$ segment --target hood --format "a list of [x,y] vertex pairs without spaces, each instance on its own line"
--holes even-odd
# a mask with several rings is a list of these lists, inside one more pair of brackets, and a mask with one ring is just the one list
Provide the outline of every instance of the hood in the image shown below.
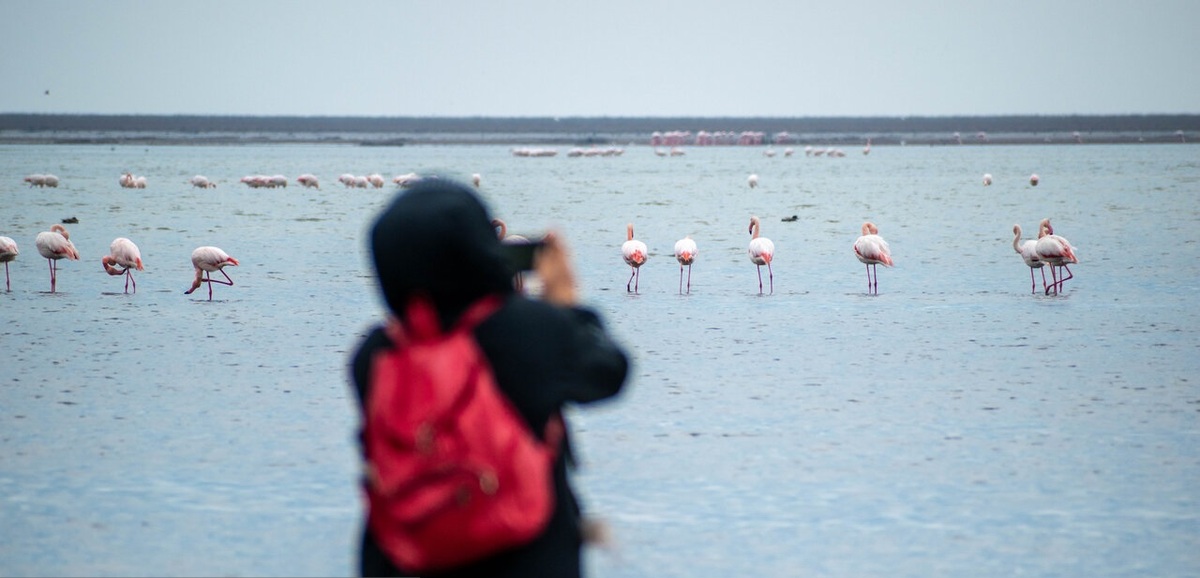
[[399,193],[377,218],[371,229],[370,248],[383,297],[392,313],[402,319],[407,299],[416,294],[428,295],[437,309],[444,328],[449,327],[472,302],[487,294],[507,295],[513,292],[512,276],[488,211],[482,200],[467,186],[452,180],[440,178],[425,178],[415,185]]

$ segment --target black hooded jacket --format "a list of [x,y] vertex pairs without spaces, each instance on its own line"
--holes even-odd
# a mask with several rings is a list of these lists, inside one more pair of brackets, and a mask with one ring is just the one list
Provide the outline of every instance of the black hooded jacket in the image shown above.
[[[543,432],[548,419],[568,402],[586,403],[617,395],[625,381],[629,365],[626,354],[604,331],[596,313],[584,308],[563,308],[525,297],[513,291],[512,274],[486,208],[473,191],[456,182],[444,179],[427,179],[398,195],[373,224],[370,245],[381,291],[392,314],[401,318],[409,296],[425,294],[433,301],[444,327],[450,327],[470,304],[488,293],[504,296],[503,306],[474,330],[478,343],[491,364],[500,390],[509,397],[534,432]],[[580,576],[580,509],[566,474],[571,442],[567,438],[555,467],[556,508],[546,531],[532,543],[439,576]],[[370,393],[370,367],[373,354],[392,345],[379,325],[360,342],[351,363],[352,380],[362,410]],[[361,564],[362,575],[405,575],[402,569],[395,568],[364,527]]]

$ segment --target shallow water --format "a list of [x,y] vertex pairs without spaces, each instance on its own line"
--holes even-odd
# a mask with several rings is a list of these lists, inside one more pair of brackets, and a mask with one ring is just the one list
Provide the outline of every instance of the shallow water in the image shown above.
[[[23,254],[10,265],[13,291],[0,294],[4,364],[0,368],[0,575],[347,575],[353,573],[360,508],[346,361],[359,335],[381,312],[362,243],[364,227],[395,190],[345,190],[335,183],[337,174],[481,173],[485,198],[516,234],[561,229],[575,254],[584,300],[598,310],[634,357],[633,379],[620,399],[571,412],[579,456],[578,488],[590,510],[612,525],[616,551],[588,551],[590,575],[602,577],[772,575],[853,576],[1175,576],[1200,574],[1200,355],[1198,288],[1200,157],[1196,145],[878,147],[842,158],[764,157],[758,148],[688,149],[686,156],[661,158],[631,145],[621,157],[518,158],[494,146],[367,147],[307,145],[150,147],[0,146],[0,234],[16,238]],[[1062,295],[1030,294],[1029,270],[1010,247],[1014,222],[1032,236],[1044,216],[1076,246],[1081,261]],[[60,263],[57,294],[50,294],[47,266],[32,243],[36,233],[70,215],[80,220],[68,227],[83,260]],[[194,246],[218,245],[242,262],[228,271],[236,285],[187,295]],[[868,218],[890,242],[897,266],[879,270],[879,295],[867,295],[865,273],[849,248]],[[146,265],[131,296],[98,263],[117,235],[138,243]],[[757,275],[745,252],[752,213],[777,247],[773,294],[759,295]],[[652,252],[633,295],[618,251],[629,221]],[[236,182],[246,174],[318,174],[324,189],[248,189]],[[687,233],[700,245],[690,294],[682,295],[671,247]],[[56,173],[59,189],[28,189],[20,179],[33,172]],[[149,189],[121,190],[116,179],[124,170],[148,176]],[[196,173],[218,181],[217,189],[192,189],[186,181]]]

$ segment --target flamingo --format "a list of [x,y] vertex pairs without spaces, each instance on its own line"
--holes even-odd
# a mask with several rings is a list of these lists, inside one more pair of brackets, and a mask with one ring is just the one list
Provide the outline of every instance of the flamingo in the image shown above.
[[211,181],[206,177],[202,175],[195,175],[189,181],[192,186],[196,188],[215,188],[216,184]]
[[985,173],[982,180],[984,186],[989,186],[992,184],[993,180],[992,175],[989,173]]
[[69,239],[69,233],[66,228],[59,224],[55,224],[47,231],[40,232],[35,239],[35,244],[40,254],[48,260],[51,284],[51,293],[56,292],[57,261],[64,258],[71,260],[79,260],[79,255],[74,245]]
[[9,275],[8,263],[14,260],[19,254],[17,243],[12,238],[4,236],[0,236],[0,262],[5,263],[6,277],[6,290],[11,291],[11,287]]
[[865,155],[869,155],[871,150],[871,140],[872,139],[868,138],[865,146],[862,152]]
[[481,175],[478,173],[474,173],[472,176],[472,182],[475,188],[481,188]]
[[680,293],[683,293],[683,267],[686,265],[688,269],[687,282],[687,291],[690,295],[690,285],[691,267],[698,252],[696,242],[689,236],[685,236],[684,238],[677,241],[674,246],[674,251],[675,257],[680,264]]
[[1040,179],[1038,175],[1035,173],[1031,175],[1029,179],[1030,185],[1036,187],[1039,183]]
[[1043,268],[1045,264],[1038,255],[1035,248],[1037,241],[1033,239],[1028,239],[1024,241],[1019,240],[1023,231],[1019,225],[1014,224],[1013,229],[1014,236],[1013,243],[1014,251],[1020,255],[1025,263],[1030,268],[1031,280],[1031,293],[1036,293],[1036,282],[1033,273],[1033,269],[1041,269],[1043,281],[1044,289],[1047,288],[1046,281],[1044,276],[1045,272]]
[[758,185],[759,178],[757,174],[752,174],[748,177],[747,181],[750,188],[756,188]]
[[110,248],[110,254],[102,258],[102,265],[107,273],[112,276],[125,275],[126,279],[125,288],[125,293],[129,293],[129,288],[131,281],[136,294],[136,281],[133,277],[131,269],[144,270],[139,249],[129,238],[119,237],[112,241]]
[[[497,235],[502,243],[529,243],[529,239],[521,235],[507,235],[507,225],[501,218],[493,218],[491,224],[497,231]],[[523,290],[523,274],[519,270],[514,276],[514,287],[519,292]]]
[[761,265],[768,266],[770,286],[770,293],[773,294],[773,272],[771,266],[775,250],[773,242],[765,237],[760,237],[760,219],[756,216],[751,216],[749,231],[751,239],[748,249],[749,258],[757,267],[761,296],[762,292]]
[[854,252],[857,259],[866,265],[868,280],[869,293],[878,294],[877,285],[877,274],[876,267],[878,263],[891,267],[893,262],[888,244],[878,233],[878,229],[873,223],[868,221],[862,225],[861,234],[853,245]]
[[[221,249],[213,246],[202,246],[193,251],[191,258],[196,274],[191,288],[183,293],[190,294],[203,283],[209,283],[209,301],[212,301],[212,282],[231,286],[234,284],[232,280],[222,269],[229,265],[239,266],[238,260],[230,256]],[[219,272],[226,277],[226,281],[215,280],[211,279],[210,272]]]
[[[1052,280],[1051,286],[1046,288],[1045,294],[1050,294],[1050,288],[1054,289],[1055,294],[1061,293],[1064,281],[1074,278],[1067,264],[1079,262],[1069,241],[1063,237],[1054,234],[1049,217],[1041,221],[1039,229],[1039,237],[1035,245],[1035,250],[1040,260],[1051,266]],[[1065,269],[1068,276],[1063,278],[1055,267]]]
[[320,188],[318,178],[310,173],[305,173],[296,178],[297,183],[298,183],[306,188]]
[[633,223],[627,224],[627,239],[623,244],[621,248],[624,261],[631,266],[631,276],[627,284],[627,292],[631,292],[630,284],[633,285],[632,292],[637,292],[638,288],[635,278],[640,281],[640,267],[645,263],[648,258],[648,250],[646,245],[641,241],[634,239],[634,232]]

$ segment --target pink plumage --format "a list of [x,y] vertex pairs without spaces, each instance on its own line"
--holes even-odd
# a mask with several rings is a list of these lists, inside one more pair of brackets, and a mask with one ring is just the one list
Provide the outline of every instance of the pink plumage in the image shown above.
[[852,245],[856,258],[867,266],[868,286],[869,293],[878,293],[877,284],[877,276],[876,265],[881,264],[889,267],[893,265],[889,245],[878,233],[878,229],[873,223],[868,221],[862,225],[861,234]]
[[63,225],[55,224],[47,231],[40,232],[35,239],[35,243],[40,255],[47,259],[49,264],[51,285],[51,292],[56,293],[57,261],[65,258],[69,260],[79,260],[79,255],[74,245],[69,239],[69,233]]
[[[231,278],[222,269],[228,265],[239,266],[238,260],[230,256],[220,248],[212,246],[203,246],[194,250],[191,257],[195,270],[195,277],[191,288],[184,292],[189,295],[203,283],[209,283],[209,300],[212,301],[212,282],[231,286],[234,284]],[[219,272],[225,277],[225,281],[211,279],[211,272]]]

